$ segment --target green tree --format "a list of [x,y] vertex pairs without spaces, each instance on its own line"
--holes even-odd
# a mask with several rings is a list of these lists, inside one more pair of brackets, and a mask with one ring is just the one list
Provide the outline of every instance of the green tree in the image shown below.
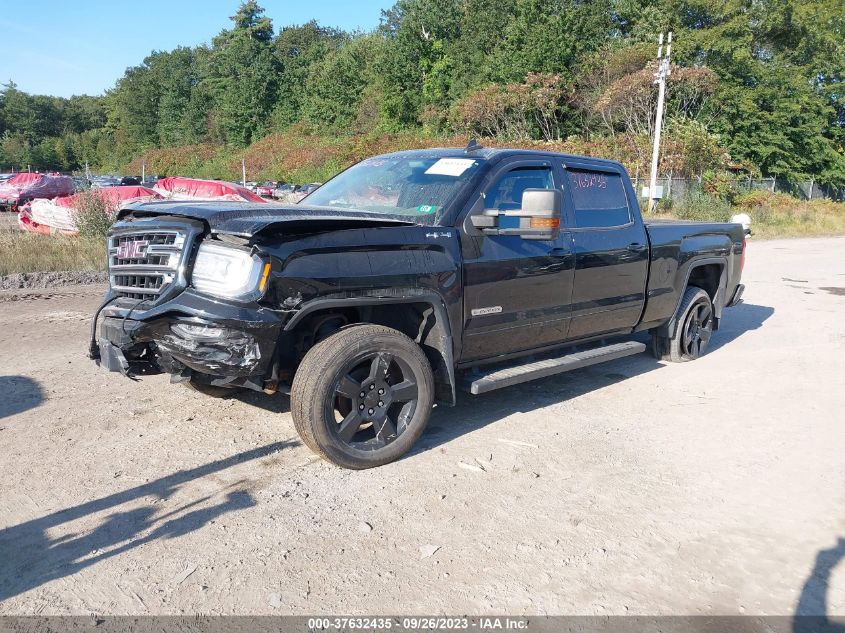
[[459,35],[449,48],[448,55],[453,70],[450,83],[450,92],[453,100],[460,98],[473,90],[486,85],[494,79],[491,61],[494,54],[500,47],[505,37],[506,26],[512,21],[516,12],[516,0],[464,0],[461,13]]
[[263,9],[253,0],[241,4],[236,15],[231,18],[235,25],[233,29],[222,31],[213,41],[211,56],[211,75],[207,81],[215,100],[220,126],[227,140],[238,145],[244,145],[260,138],[268,130],[271,112],[276,104],[281,67],[272,47],[273,29],[271,20],[263,14]]
[[795,179],[816,175],[829,182],[845,182],[845,157],[842,150],[842,73],[845,62],[844,38],[845,6],[840,2],[801,3],[796,0],[771,0],[767,2],[732,0],[722,3],[705,0],[671,0],[679,28],[676,50],[681,61],[688,64],[706,64],[720,76],[713,97],[708,103],[704,115],[713,131],[719,133],[735,158],[752,162],[765,174]]
[[577,0],[517,0],[514,17],[504,28],[505,34],[504,39],[491,58],[490,73],[493,79],[502,82],[520,82],[531,72],[560,74],[565,78],[569,76],[574,65],[585,56],[601,47],[606,41],[613,28],[610,0],[594,0],[588,3]]
[[303,114],[302,110],[306,95],[305,88],[312,66],[324,60],[331,52],[336,50],[349,40],[349,35],[339,30],[320,26],[315,20],[302,25],[295,25],[282,28],[274,43],[275,54],[281,66],[279,81],[278,95],[273,117],[276,128],[283,128],[301,119]]
[[23,135],[27,140],[32,140],[37,134],[38,123],[36,111],[31,102],[29,95],[17,89],[17,85],[12,81],[4,85],[0,98],[0,105],[2,105],[2,116],[3,130]]
[[384,81],[385,95],[383,106],[385,117],[399,126],[416,126],[425,102],[423,88],[432,69],[448,55],[451,44],[459,39],[461,30],[461,3],[457,0],[399,0],[392,9],[383,13],[381,32],[387,39],[384,55],[379,61],[378,73]]
[[105,127],[106,122],[106,112],[103,98],[98,96],[74,95],[67,102],[64,112],[64,132],[79,133],[83,131]]
[[171,52],[160,56],[156,69],[159,78],[158,83],[160,93],[157,112],[157,133],[160,145],[173,146],[194,142],[201,131],[192,119],[196,114],[191,106],[193,93],[199,91],[200,76],[198,76],[194,50],[180,47]]
[[20,132],[14,132],[7,129],[0,138],[0,164],[5,169],[23,170],[31,163],[30,144],[24,133]]
[[328,126],[335,129],[349,127],[356,119],[363,92],[372,81],[370,59],[370,54],[377,45],[376,36],[357,37],[341,48],[332,51],[320,62],[312,64],[306,84],[303,112],[306,119],[313,123]]

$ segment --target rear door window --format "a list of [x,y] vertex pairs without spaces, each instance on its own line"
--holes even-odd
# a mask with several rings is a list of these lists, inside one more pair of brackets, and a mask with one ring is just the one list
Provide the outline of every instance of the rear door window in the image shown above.
[[591,227],[601,228],[628,225],[631,221],[631,215],[621,175],[619,173],[567,168],[567,181],[572,197],[575,215],[575,226],[581,228]]

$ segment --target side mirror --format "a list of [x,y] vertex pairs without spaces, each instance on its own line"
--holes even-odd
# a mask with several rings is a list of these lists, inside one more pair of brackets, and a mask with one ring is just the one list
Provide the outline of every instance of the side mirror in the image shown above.
[[555,189],[525,189],[522,198],[522,208],[514,210],[506,210],[488,209],[471,217],[472,225],[486,235],[518,235],[524,239],[539,240],[548,240],[555,239],[559,233],[562,202],[561,192]]

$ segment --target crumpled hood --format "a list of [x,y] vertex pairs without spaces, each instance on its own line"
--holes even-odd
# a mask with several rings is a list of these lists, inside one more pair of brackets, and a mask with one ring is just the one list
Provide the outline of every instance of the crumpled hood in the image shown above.
[[117,221],[130,217],[146,217],[157,215],[180,216],[201,220],[208,224],[212,233],[252,237],[260,233],[277,229],[287,232],[305,233],[380,226],[409,226],[415,223],[400,217],[361,211],[303,205],[286,205],[228,202],[161,201],[130,204],[120,210],[117,217]]

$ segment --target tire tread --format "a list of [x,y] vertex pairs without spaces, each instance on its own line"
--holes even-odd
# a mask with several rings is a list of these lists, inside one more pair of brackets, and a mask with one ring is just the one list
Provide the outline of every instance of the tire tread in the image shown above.
[[696,286],[688,286],[685,291],[681,302],[676,313],[678,324],[673,337],[662,336],[653,331],[651,339],[651,351],[653,356],[659,360],[678,363],[692,360],[684,356],[680,346],[680,339],[682,335],[682,326],[690,306],[694,303],[703,295],[710,301],[709,296],[705,290]]
[[[317,344],[307,352],[294,377],[290,396],[292,416],[296,430],[305,445],[326,460],[346,468],[357,469],[368,468],[392,461],[392,459],[367,461],[352,458],[336,451],[329,450],[318,442],[314,432],[315,420],[322,422],[322,399],[317,391],[319,379],[334,368],[337,358],[350,348],[360,347],[377,336],[399,337],[404,343],[411,344],[407,347],[411,353],[417,356],[417,360],[429,369],[427,376],[427,393],[433,394],[433,378],[428,360],[421,348],[411,339],[397,330],[384,326],[372,324],[354,324],[343,328]],[[424,430],[424,425],[420,425],[419,434]],[[417,406],[427,406],[425,402],[420,402]]]

